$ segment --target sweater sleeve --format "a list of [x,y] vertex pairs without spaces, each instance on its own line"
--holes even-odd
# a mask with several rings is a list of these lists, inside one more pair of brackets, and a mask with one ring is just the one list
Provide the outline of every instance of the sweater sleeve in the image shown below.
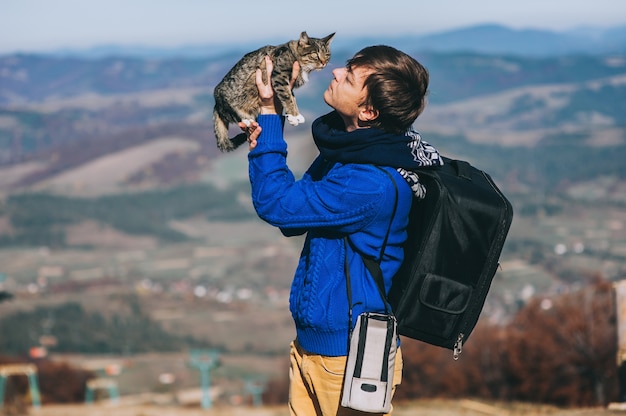
[[306,175],[300,180],[296,181],[286,162],[287,146],[283,138],[281,117],[276,115],[260,115],[257,120],[262,129],[256,148],[249,152],[249,173],[254,207],[260,218],[272,225],[279,227],[285,235],[292,235],[300,233],[304,230],[331,228],[334,232],[350,233],[360,230],[374,219],[386,201],[384,183],[371,171],[377,171],[374,167],[366,165],[336,165],[324,176],[319,180],[313,180],[310,175]]

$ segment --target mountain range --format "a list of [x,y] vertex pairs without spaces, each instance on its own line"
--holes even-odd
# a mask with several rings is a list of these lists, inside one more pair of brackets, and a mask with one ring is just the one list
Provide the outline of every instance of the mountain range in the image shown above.
[[[369,36],[343,36],[339,29],[333,42],[335,49],[353,51],[367,44],[389,44],[403,50],[408,49],[423,52],[473,52],[485,54],[537,56],[549,56],[569,54],[590,54],[594,55],[619,54],[626,52],[626,26],[602,27],[582,27],[565,31],[557,31],[538,29],[516,29],[497,24],[483,24],[450,30],[421,34],[413,34]],[[258,43],[246,42],[230,42],[222,40],[219,42],[191,44],[168,48],[133,45],[128,46],[114,45],[100,45],[86,49],[62,49],[56,50],[50,53],[57,56],[74,56],[84,58],[100,58],[108,56],[130,56],[144,58],[207,57],[241,53],[259,47]],[[288,39],[269,39],[268,43],[276,44],[284,42]],[[297,33],[293,33],[289,38],[296,38]]]
[[512,29],[504,26],[492,24],[476,26],[422,36],[412,40],[420,45],[418,49],[444,52],[455,51],[465,51],[490,54],[521,55],[528,56],[547,56],[571,54],[586,54],[599,55],[626,52],[626,26],[622,26],[603,29],[597,28],[583,28],[562,32],[533,29]]
[[[201,240],[221,247],[226,237],[239,242],[252,238],[248,223],[254,216],[249,195],[246,148],[220,154],[215,142],[212,123],[213,88],[245,51],[262,45],[225,45],[213,48],[141,51],[117,49],[41,54],[20,53],[0,56],[0,247],[40,247],[127,250]],[[310,81],[294,93],[307,121],[298,127],[285,126],[290,167],[298,177],[318,153],[310,138],[310,121],[330,110],[320,97],[332,78],[331,69],[342,66],[357,49],[374,42],[395,45],[423,63],[430,72],[429,104],[414,125],[424,138],[446,156],[466,160],[489,173],[514,203],[516,219],[510,245],[516,256],[537,264],[546,263],[545,273],[533,273],[534,284],[545,289],[557,274],[574,282],[571,271],[580,269],[579,265],[554,259],[555,243],[584,244],[591,251],[585,261],[593,270],[610,268],[596,265],[608,259],[622,265],[626,244],[624,208],[626,197],[626,54],[617,29],[540,35],[499,27],[485,26],[420,37],[373,38],[345,38],[339,33],[333,42],[331,62],[324,70],[310,74]],[[212,265],[206,270],[223,270],[225,281],[232,279],[232,268]],[[512,282],[522,285],[529,281],[512,276]],[[624,275],[616,266],[608,277]],[[266,265],[272,276],[275,265],[273,260]],[[23,276],[36,276],[36,270],[27,270]],[[586,41],[571,41],[581,35]]]
[[[0,192],[29,189],[82,190],[92,194],[147,187],[170,186],[210,175],[205,169],[227,156],[216,151],[212,130],[212,89],[241,55],[240,45],[222,45],[217,49],[154,50],[105,49],[45,54],[13,54],[0,57]],[[564,33],[510,29],[491,25],[456,30],[439,34],[377,39],[402,49],[424,63],[431,75],[429,105],[416,124],[425,137],[432,137],[444,151],[477,160],[497,176],[504,177],[513,165],[525,160],[518,168],[518,179],[527,184],[539,176],[545,187],[569,181],[585,181],[600,175],[626,176],[623,165],[626,136],[626,28],[583,30]],[[320,97],[330,81],[332,68],[342,65],[358,48],[373,43],[373,39],[336,37],[332,44],[333,54],[329,67],[311,75],[309,82],[295,93],[308,121],[329,110]],[[572,172],[554,165],[554,155],[574,161],[585,159],[584,168]],[[307,136],[307,123],[289,134]],[[548,146],[553,150],[548,153],[533,150]],[[105,166],[118,166],[109,172]]]

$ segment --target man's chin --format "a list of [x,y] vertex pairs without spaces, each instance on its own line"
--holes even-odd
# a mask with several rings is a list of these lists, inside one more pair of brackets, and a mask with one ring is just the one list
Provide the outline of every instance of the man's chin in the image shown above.
[[333,106],[331,105],[327,96],[326,91],[323,95],[323,99],[326,104],[331,107]]

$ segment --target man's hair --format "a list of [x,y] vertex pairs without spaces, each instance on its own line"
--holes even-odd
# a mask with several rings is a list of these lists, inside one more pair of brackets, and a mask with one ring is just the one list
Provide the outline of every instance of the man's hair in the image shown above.
[[364,48],[347,62],[347,68],[366,68],[372,71],[365,79],[364,86],[367,90],[365,101],[360,105],[366,105],[378,111],[378,117],[370,123],[373,126],[392,133],[400,133],[406,131],[421,113],[426,105],[426,98],[429,81],[429,75],[427,69],[410,56],[390,46],[379,45]]

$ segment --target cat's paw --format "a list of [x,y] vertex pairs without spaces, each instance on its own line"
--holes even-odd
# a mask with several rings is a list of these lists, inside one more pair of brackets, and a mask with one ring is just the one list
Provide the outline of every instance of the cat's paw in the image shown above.
[[304,122],[305,120],[302,114],[299,114],[295,116],[290,114],[287,114],[287,120],[289,124],[293,126],[297,126],[299,124]]
[[245,127],[249,127],[253,124],[251,123],[255,120],[249,119],[242,119],[241,121],[247,126]]

